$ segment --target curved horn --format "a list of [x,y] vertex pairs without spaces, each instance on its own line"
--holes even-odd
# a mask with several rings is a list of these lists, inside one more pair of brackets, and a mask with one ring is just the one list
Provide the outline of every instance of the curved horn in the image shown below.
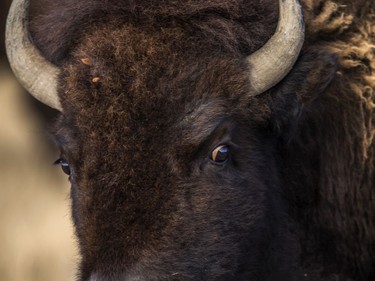
[[16,76],[24,87],[36,98],[43,103],[62,112],[61,105],[57,93],[57,78],[61,70],[53,65],[41,56],[36,48],[29,39],[28,27],[28,14],[29,0],[13,0],[7,20],[6,29],[6,50],[11,67]]
[[250,92],[251,97],[257,95],[267,90],[278,83],[286,76],[293,66],[298,57],[304,41],[304,25],[301,7],[297,0],[279,0],[279,20],[276,32],[262,48],[247,57],[247,61],[250,66],[250,83],[252,88]]

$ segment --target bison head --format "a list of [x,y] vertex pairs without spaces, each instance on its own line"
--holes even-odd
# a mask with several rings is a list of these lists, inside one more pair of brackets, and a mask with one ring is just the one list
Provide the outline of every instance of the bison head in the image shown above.
[[[10,60],[15,72],[26,87],[34,96],[62,113],[55,125],[54,133],[61,150],[60,163],[70,178],[73,218],[80,244],[81,255],[80,280],[100,281],[109,280],[292,280],[298,277],[293,269],[293,247],[284,210],[278,176],[275,129],[282,123],[273,119],[273,104],[278,99],[285,101],[285,97],[294,90],[290,81],[304,78],[302,71],[289,74],[294,77],[278,83],[289,73],[297,58],[303,41],[303,28],[300,7],[296,1],[280,0],[280,19],[276,33],[262,48],[246,57],[240,52],[217,43],[207,43],[200,28],[174,18],[161,20],[139,19],[115,16],[93,24],[65,59],[62,67],[58,68],[42,58],[28,38],[27,25],[27,1],[14,1],[8,21],[7,43]],[[286,102],[284,120],[293,108]]]

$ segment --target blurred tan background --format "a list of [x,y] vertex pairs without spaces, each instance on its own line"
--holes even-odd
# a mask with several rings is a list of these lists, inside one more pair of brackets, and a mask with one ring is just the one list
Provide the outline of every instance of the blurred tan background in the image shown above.
[[4,50],[4,30],[6,14],[11,0],[0,0],[0,281],[65,281],[74,280],[77,257],[75,241],[70,215],[69,184],[67,177],[59,167],[51,164],[58,158],[59,154],[53,144],[46,128],[55,115],[32,99],[17,82],[9,69]]

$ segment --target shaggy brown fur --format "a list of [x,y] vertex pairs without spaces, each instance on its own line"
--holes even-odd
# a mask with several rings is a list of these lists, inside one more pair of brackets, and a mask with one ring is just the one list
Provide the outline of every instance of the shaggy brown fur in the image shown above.
[[[306,200],[315,210],[307,216],[300,217],[308,231],[316,233],[314,238],[305,240],[312,245],[318,245],[317,252],[322,249],[325,254],[318,258],[325,266],[339,262],[342,270],[355,270],[357,279],[367,280],[368,276],[374,277],[375,253],[374,187],[375,171],[374,139],[375,129],[374,109],[375,95],[375,3],[371,1],[336,1],[338,2],[304,1],[308,43],[310,49],[317,49],[338,56],[338,69],[335,78],[325,93],[307,105],[298,136],[290,145],[294,153],[302,153],[291,162],[311,170],[311,163],[300,163],[301,155],[305,155],[309,161],[318,165],[315,171],[316,181],[311,181],[311,176],[307,179],[304,196],[311,195]],[[287,169],[287,181],[293,180],[295,171]],[[312,142],[316,147],[316,151],[305,145]],[[297,177],[307,177],[304,172]],[[298,144],[301,150],[294,150]],[[294,187],[300,189],[300,185]]]
[[[65,0],[47,7],[48,15],[35,19],[32,28],[35,41],[48,59],[65,68],[60,80],[60,96],[64,111],[56,126],[56,135],[62,149],[62,155],[71,165],[73,215],[82,252],[81,280],[142,280],[370,280],[374,278],[375,240],[374,172],[375,32],[375,3],[369,0],[347,1],[304,0],[303,5],[306,24],[306,43],[293,70],[278,86],[255,98],[247,98],[248,82],[244,57],[259,48],[273,33],[277,19],[277,0],[142,1],[75,1]],[[209,161],[210,151],[222,143],[231,144],[231,160],[223,167]]]

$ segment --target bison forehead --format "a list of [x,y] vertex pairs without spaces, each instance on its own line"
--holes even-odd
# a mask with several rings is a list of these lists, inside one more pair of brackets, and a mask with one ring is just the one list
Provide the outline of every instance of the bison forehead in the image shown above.
[[63,83],[60,90],[65,114],[74,118],[77,126],[89,134],[100,129],[108,134],[115,130],[121,130],[122,134],[136,135],[144,130],[154,136],[184,120],[197,108],[209,103],[213,115],[220,115],[247,106],[246,95],[248,88],[247,66],[240,55],[231,53],[216,55],[214,49],[209,56],[204,45],[193,41],[191,36],[178,27],[172,27],[167,31],[163,28],[147,30],[127,24],[123,24],[113,31],[113,23],[101,27],[85,37],[71,60],[66,64]]

